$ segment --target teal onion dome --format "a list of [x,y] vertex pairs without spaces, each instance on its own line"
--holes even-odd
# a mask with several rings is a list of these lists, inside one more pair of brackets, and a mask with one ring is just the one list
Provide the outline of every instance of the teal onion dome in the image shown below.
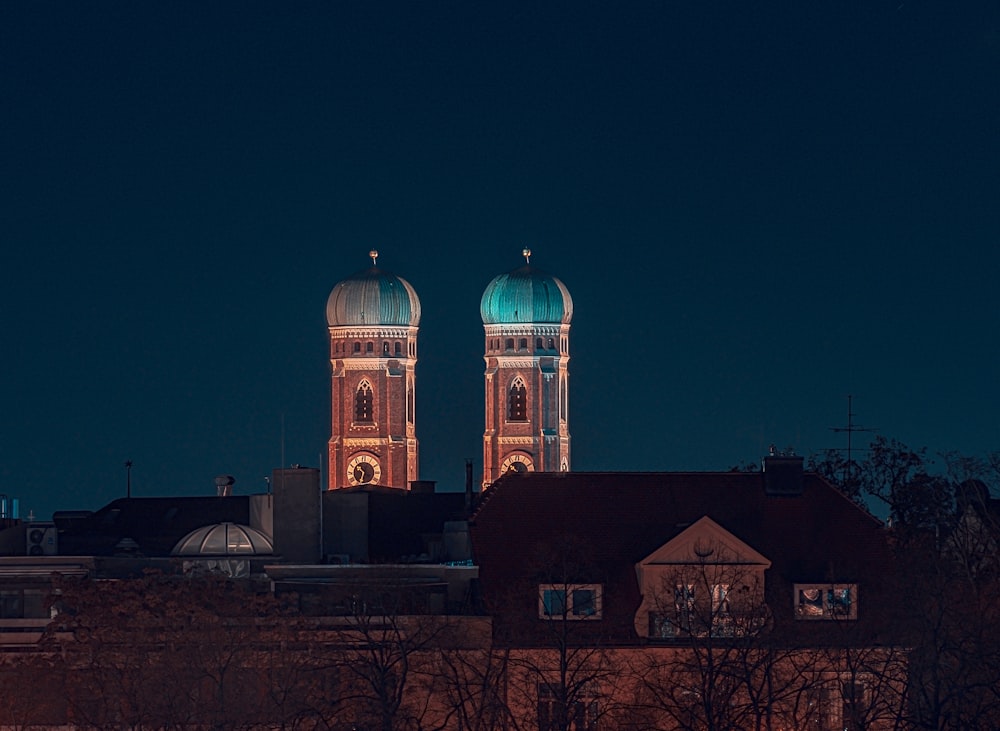
[[381,325],[418,327],[421,314],[420,302],[412,286],[405,279],[374,267],[358,272],[335,285],[328,299],[326,310],[328,325],[332,327],[343,326],[377,326]]
[[480,309],[483,324],[558,323],[569,324],[572,318],[573,308],[572,299],[566,286],[557,278],[530,265],[526,265],[496,277],[488,284],[482,296]]

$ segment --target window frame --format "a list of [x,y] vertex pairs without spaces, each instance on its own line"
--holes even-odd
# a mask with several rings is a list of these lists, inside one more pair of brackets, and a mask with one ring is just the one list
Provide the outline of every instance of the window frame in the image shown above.
[[[536,706],[538,726],[539,731],[556,731],[564,727],[563,723],[577,731],[596,731],[599,727],[600,696],[595,681],[591,681],[583,685],[570,699],[565,686],[557,683],[540,682],[536,684]],[[560,714],[560,705],[565,706]],[[559,719],[565,713],[566,719]]]
[[[575,583],[560,584],[539,584],[538,589],[538,617],[545,620],[562,619],[573,621],[595,621],[603,619],[603,584]],[[581,613],[575,605],[583,598],[576,595],[583,592],[591,592],[591,598],[587,603],[592,607],[589,612]],[[549,594],[562,594],[559,611],[551,611],[553,602],[547,600]]]
[[359,383],[355,391],[354,416],[354,424],[371,424],[375,423],[375,415],[374,388],[368,379],[362,379]]
[[511,382],[507,392],[507,422],[525,423],[529,421],[528,416],[528,392],[527,385],[521,376],[516,376]]
[[[797,620],[808,621],[831,621],[842,620],[855,621],[858,617],[859,595],[857,583],[844,582],[846,583],[794,583],[793,588],[793,614]],[[838,595],[842,596],[845,591],[849,592],[849,606],[843,611],[843,603],[834,599]],[[815,601],[805,596],[803,592],[818,591],[819,595]],[[807,607],[815,608],[810,611]]]

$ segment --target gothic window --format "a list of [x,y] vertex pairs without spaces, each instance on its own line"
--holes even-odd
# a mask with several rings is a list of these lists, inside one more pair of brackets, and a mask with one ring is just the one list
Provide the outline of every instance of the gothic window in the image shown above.
[[397,355],[401,355],[402,353],[402,346],[400,341],[396,341],[394,344],[394,354]]
[[362,380],[357,389],[355,400],[355,421],[361,423],[371,423],[373,420],[373,392],[370,383],[366,380]]
[[523,381],[519,375],[514,380],[511,386],[508,396],[508,421],[527,421],[526,387]]
[[526,350],[528,342],[527,338],[520,338],[519,341],[519,350]]
[[536,338],[536,350],[542,350],[543,348],[543,342],[542,338],[538,337],[540,338]]
[[366,345],[366,353],[373,353],[374,349],[373,342],[367,342]]
[[360,342],[355,342],[353,346],[353,352],[358,353],[362,352],[361,351],[361,346]]
[[390,351],[390,347],[388,342],[384,340],[383,345],[383,353],[384,355],[388,355]]
[[551,350],[555,350],[555,343],[553,338],[548,338],[547,344],[547,348]]
[[513,350],[514,348],[514,339],[510,338],[508,338],[505,342],[505,349],[508,350]]

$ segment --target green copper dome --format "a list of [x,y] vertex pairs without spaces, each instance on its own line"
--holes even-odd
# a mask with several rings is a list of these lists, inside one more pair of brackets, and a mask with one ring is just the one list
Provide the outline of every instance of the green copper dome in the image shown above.
[[551,323],[570,323],[573,312],[572,298],[564,284],[557,278],[528,264],[512,271],[495,277],[485,289],[481,302],[481,316],[484,324]]
[[420,302],[412,286],[405,279],[374,267],[357,273],[338,283],[333,289],[328,299],[326,311],[328,326],[371,326],[375,325],[408,326],[418,326],[421,313]]

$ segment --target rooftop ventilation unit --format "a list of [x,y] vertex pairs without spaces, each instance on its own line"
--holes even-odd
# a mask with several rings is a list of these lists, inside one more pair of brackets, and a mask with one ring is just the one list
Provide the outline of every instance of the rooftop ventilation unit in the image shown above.
[[58,555],[57,529],[53,523],[46,523],[35,522],[26,524],[26,556],[41,556]]

